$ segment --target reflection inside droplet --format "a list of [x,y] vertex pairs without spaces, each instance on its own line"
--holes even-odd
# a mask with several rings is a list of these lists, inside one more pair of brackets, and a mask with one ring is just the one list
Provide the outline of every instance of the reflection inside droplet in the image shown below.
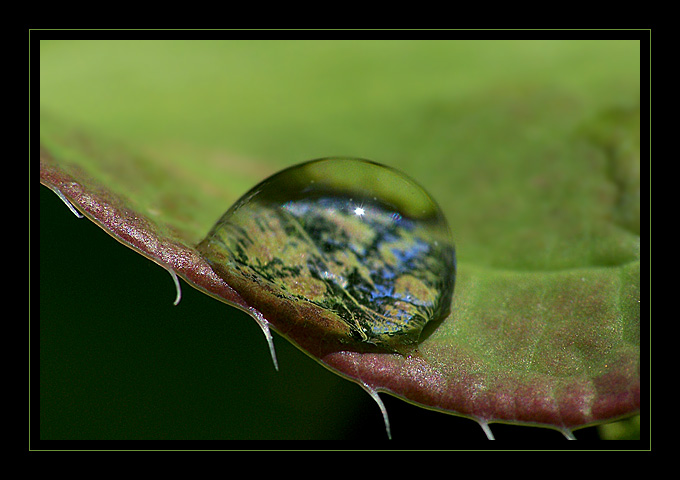
[[345,325],[347,338],[391,348],[417,342],[424,325],[448,315],[455,279],[455,251],[448,225],[440,209],[420,186],[396,170],[364,160],[348,159],[323,159],[288,168],[264,181],[247,193],[226,212],[199,247],[206,259],[232,283],[238,278],[246,285],[263,286],[276,293],[276,297],[292,303],[308,302],[321,308]]

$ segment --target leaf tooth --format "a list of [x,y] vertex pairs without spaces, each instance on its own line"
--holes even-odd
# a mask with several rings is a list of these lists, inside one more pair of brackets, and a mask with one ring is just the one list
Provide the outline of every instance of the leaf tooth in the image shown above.
[[488,440],[495,440],[495,438],[490,428],[487,420],[485,419],[479,419],[477,420],[486,435]]
[[269,328],[269,323],[262,315],[259,311],[252,307],[250,307],[249,310],[250,315],[253,317],[262,330],[264,334],[269,347],[270,352],[275,369],[279,372],[279,368],[274,345],[273,341],[273,337]]
[[387,436],[390,441],[392,439],[391,430],[389,419],[386,409],[384,404],[380,398],[377,391],[367,384],[361,381],[360,385],[375,401],[378,405],[380,409],[382,414]]
[[179,280],[175,272],[171,269],[167,267],[164,267],[169,273],[171,276],[175,285],[176,289],[176,298],[173,303],[173,305],[177,306],[180,302],[182,297],[182,294]]
[[74,206],[58,188],[54,187],[51,187],[52,191],[60,198],[73,214],[78,218],[82,218],[84,217]]

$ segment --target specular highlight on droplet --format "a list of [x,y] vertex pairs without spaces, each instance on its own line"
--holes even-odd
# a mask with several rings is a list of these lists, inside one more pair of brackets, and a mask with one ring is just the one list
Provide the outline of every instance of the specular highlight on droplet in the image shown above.
[[443,319],[449,312],[455,281],[456,265],[454,245],[449,227],[440,208],[416,182],[399,171],[367,160],[340,158],[331,158],[312,161],[288,168],[268,178],[249,191],[226,212],[198,247],[216,272],[238,291],[262,290],[277,304],[277,310],[303,311],[302,307],[314,307],[316,315],[301,315],[296,321],[306,322],[319,331],[343,338],[345,343],[360,342],[398,351],[417,342],[426,324]]

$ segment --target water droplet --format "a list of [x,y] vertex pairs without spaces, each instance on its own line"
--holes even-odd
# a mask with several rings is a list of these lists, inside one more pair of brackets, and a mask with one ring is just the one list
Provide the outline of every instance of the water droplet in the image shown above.
[[449,312],[455,280],[455,251],[449,227],[439,207],[417,183],[397,170],[365,160],[333,158],[310,161],[284,170],[261,182],[242,197],[223,215],[200,245],[199,249],[215,271],[239,292],[252,291],[263,292],[250,296],[261,302],[263,297],[278,303],[275,311],[289,310],[284,305],[313,307],[316,313],[294,321],[318,322],[323,331],[343,337],[343,343],[363,342],[398,351],[417,342],[425,325],[445,318]]

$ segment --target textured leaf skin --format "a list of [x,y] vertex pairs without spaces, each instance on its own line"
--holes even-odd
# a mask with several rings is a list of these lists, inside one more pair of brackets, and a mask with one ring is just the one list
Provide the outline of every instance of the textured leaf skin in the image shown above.
[[[584,270],[552,275],[560,289],[541,295],[545,287],[545,276],[533,274],[499,274],[484,278],[477,272],[461,271],[461,289],[468,289],[477,280],[476,292],[462,291],[455,297],[452,316],[419,346],[419,353],[407,357],[361,354],[344,352],[327,355],[324,360],[342,371],[351,372],[363,381],[429,407],[451,411],[483,420],[534,423],[573,428],[629,414],[639,408],[639,374],[637,328],[635,320],[623,322],[618,306],[606,300],[610,289],[618,290],[638,274],[638,264],[633,264],[617,272]],[[497,309],[490,305],[488,318],[482,319],[468,314],[466,303],[487,289],[505,292],[510,297],[498,301]],[[637,308],[637,297],[626,293],[622,299],[634,312]],[[570,301],[568,310],[559,312],[563,298],[585,296],[583,301]],[[540,304],[527,301],[536,297],[540,295]],[[494,299],[493,295],[483,295],[485,299]],[[503,311],[512,311],[513,315],[504,315]]]
[[[60,191],[78,209],[115,238],[164,267],[174,271],[194,287],[250,313],[255,308],[280,333],[328,367],[347,378],[395,395],[412,403],[489,422],[531,423],[556,428],[576,428],[632,414],[639,410],[639,262],[616,266],[547,272],[501,272],[461,267],[451,315],[423,341],[416,351],[408,355],[385,353],[367,346],[350,347],[331,338],[323,328],[311,330],[300,318],[320,313],[301,304],[292,309],[275,302],[265,290],[242,287],[238,292],[223,280],[228,275],[217,275],[200,254],[169,226],[157,222],[133,209],[134,202],[109,190],[77,164],[56,156],[44,146],[41,151],[41,184]],[[139,162],[137,157],[120,154],[117,162]],[[60,140],[51,138],[45,127],[45,144]]]

